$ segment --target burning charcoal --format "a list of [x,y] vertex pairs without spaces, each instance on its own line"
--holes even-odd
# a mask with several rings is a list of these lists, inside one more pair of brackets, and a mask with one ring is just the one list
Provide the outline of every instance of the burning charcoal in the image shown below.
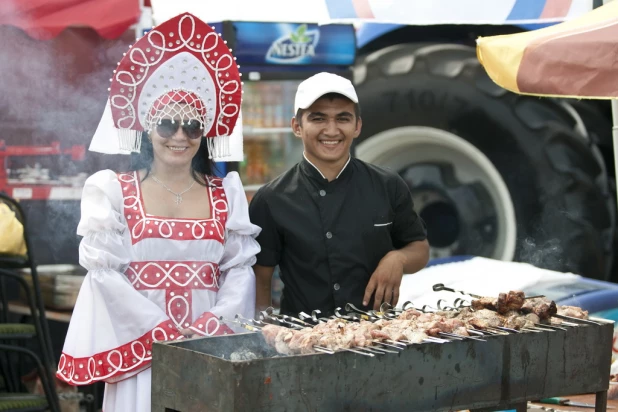
[[256,354],[246,349],[241,349],[230,354],[230,360],[235,361],[240,361],[253,360],[258,358]]

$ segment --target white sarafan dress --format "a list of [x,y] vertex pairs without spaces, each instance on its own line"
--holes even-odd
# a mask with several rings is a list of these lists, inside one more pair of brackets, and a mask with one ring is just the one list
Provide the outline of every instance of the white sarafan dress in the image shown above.
[[238,174],[232,171],[224,179],[207,177],[211,219],[178,219],[149,215],[145,209],[137,172],[123,174],[105,170],[90,176],[84,187],[81,206],[82,216],[76,232],[83,237],[79,248],[80,264],[88,270],[74,309],[57,372],[58,378],[72,385],[85,385],[100,381],[106,381],[103,412],[151,412],[151,350],[153,342],[183,339],[178,330],[190,327],[198,335],[217,335],[234,332],[218,320],[219,316],[233,319],[236,314],[253,318],[255,299],[255,278],[252,268],[260,248],[255,239],[261,229],[250,223],[246,197]]

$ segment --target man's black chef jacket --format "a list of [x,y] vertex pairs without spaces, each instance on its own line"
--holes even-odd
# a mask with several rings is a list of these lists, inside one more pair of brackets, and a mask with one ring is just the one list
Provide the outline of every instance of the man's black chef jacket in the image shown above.
[[414,210],[410,191],[401,177],[391,171],[351,158],[338,177],[330,183],[306,158],[288,171],[258,190],[251,202],[249,210],[251,222],[263,228],[257,239],[262,249],[257,256],[257,264],[270,267],[279,266],[284,286],[280,313],[297,315],[301,311],[321,310],[323,314],[330,315],[336,307],[344,308],[348,301],[361,308],[365,289],[380,260],[391,250],[398,249],[412,242],[426,239],[425,225]]

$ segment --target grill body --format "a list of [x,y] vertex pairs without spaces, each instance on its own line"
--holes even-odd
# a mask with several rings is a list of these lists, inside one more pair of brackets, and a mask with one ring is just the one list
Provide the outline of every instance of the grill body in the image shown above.
[[[372,358],[349,352],[287,356],[279,356],[267,346],[261,334],[250,333],[155,344],[153,350],[152,377],[152,412],[227,411],[440,411],[469,409],[504,408],[547,397],[607,391],[609,385],[613,324],[572,326],[565,331],[516,333],[486,337],[484,342],[471,340],[411,345],[397,354],[378,355]],[[232,352],[250,350],[259,357],[249,361],[230,361]]]

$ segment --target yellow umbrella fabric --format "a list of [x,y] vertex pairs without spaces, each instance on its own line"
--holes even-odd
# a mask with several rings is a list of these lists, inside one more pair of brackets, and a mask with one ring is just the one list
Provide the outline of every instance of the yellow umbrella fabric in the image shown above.
[[521,94],[558,97],[602,99],[618,98],[618,1],[613,1],[578,18],[553,26],[533,31],[508,35],[477,38],[477,57],[493,81],[505,89]]

